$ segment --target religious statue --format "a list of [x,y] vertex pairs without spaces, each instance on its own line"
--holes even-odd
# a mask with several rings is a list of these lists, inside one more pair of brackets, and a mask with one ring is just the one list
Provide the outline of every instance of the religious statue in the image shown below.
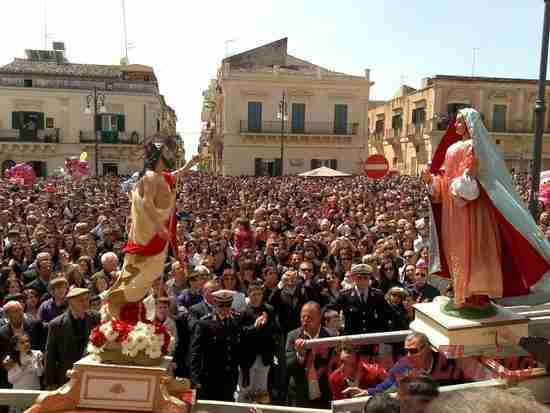
[[167,140],[161,144],[149,143],[145,149],[145,165],[144,170],[131,191],[131,223],[127,243],[124,249],[125,255],[122,271],[113,285],[107,292],[102,310],[104,319],[101,325],[92,332],[90,339],[89,353],[99,355],[102,361],[119,362],[134,362],[138,364],[155,364],[165,355],[169,353],[169,349],[174,340],[162,326],[154,323],[154,305],[144,305],[144,301],[148,295],[155,280],[163,274],[168,250],[171,245],[176,256],[176,185],[177,177],[185,173],[199,161],[196,156],[182,168],[173,172],[169,171],[174,167],[174,142]]
[[486,311],[492,309],[491,299],[528,294],[529,290],[550,268],[550,246],[536,224],[513,187],[511,176],[484,126],[479,112],[471,108],[461,109],[451,122],[435,153],[430,167],[423,168],[422,176],[431,196],[432,216],[430,234],[431,241],[430,256],[430,273],[452,278],[454,300],[447,304],[446,310],[460,315],[472,311]]

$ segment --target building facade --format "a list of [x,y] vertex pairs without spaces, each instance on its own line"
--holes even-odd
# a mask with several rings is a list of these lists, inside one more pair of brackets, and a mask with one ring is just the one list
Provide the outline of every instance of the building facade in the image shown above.
[[[354,76],[328,70],[287,54],[287,38],[273,43],[224,59],[215,79],[204,93],[202,119],[204,123],[199,148],[211,172],[226,175],[268,175],[272,176],[296,174],[321,166],[326,166],[350,173],[358,172],[362,161],[367,152],[368,126],[367,122],[370,86],[369,71],[365,70],[365,76]],[[281,141],[283,145],[281,161]]]
[[[536,80],[437,75],[423,80],[422,87],[418,90],[403,85],[390,101],[373,103],[369,112],[369,152],[385,154],[392,168],[406,174],[418,174],[422,166],[429,162],[447,127],[448,119],[458,110],[464,107],[472,107],[480,111],[490,135],[511,170],[525,172],[530,170],[532,159],[534,127],[534,108],[538,85]],[[543,170],[550,169],[550,114],[547,112],[543,148]],[[550,99],[550,88],[546,96]]]
[[[64,166],[65,158],[87,152],[91,173],[95,175],[96,153],[99,175],[120,175],[129,174],[143,167],[143,142],[161,133],[162,101],[159,94],[157,79],[151,67],[139,65],[113,66],[69,63],[65,57],[63,50],[27,50],[25,59],[17,59],[0,68],[0,164],[3,171],[18,162],[31,162],[39,176],[47,176]],[[94,119],[94,88],[97,93],[97,114]]]

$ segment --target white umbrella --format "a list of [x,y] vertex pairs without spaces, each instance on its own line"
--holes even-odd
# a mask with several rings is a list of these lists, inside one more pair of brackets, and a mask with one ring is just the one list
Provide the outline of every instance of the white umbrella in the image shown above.
[[352,175],[342,172],[326,167],[322,167],[318,168],[299,174],[299,176],[312,177],[343,177],[350,176]]

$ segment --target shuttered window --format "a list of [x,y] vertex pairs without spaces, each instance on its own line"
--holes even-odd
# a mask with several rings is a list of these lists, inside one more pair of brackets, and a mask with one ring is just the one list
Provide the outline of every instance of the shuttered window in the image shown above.
[[335,104],[334,127],[334,134],[345,135],[347,131],[348,113],[348,106],[345,104]]
[[502,132],[506,131],[506,119],[507,105],[494,105],[493,110],[493,115],[492,130],[498,132]]
[[292,133],[305,133],[305,103],[292,103]]
[[261,132],[262,114],[262,102],[248,102],[248,132]]

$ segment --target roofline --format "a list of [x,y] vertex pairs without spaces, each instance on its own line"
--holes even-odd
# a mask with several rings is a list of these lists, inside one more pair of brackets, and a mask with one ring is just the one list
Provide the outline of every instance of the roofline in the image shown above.
[[[515,83],[522,83],[537,84],[539,80],[535,79],[509,78],[489,77],[474,76],[446,75],[436,75],[427,79],[431,81],[438,80],[465,81],[474,82],[484,81],[482,82]],[[550,85],[550,80],[546,82]]]
[[284,41],[288,43],[288,37],[284,37],[284,38],[269,42],[260,46],[244,51],[240,53],[229,56],[225,57],[227,58],[222,59],[222,63],[226,63],[227,60],[252,52],[275,43]]

